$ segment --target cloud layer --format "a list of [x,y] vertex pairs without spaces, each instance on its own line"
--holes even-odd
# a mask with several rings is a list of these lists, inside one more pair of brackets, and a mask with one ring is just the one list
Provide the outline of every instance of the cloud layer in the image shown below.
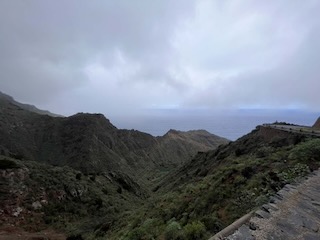
[[320,20],[317,16],[320,9],[320,1],[314,0],[256,1],[252,0],[234,1],[188,0],[166,1],[100,1],[72,0],[63,2],[59,1],[33,0],[28,1],[4,0],[0,2],[0,80],[0,89],[22,101],[32,103],[59,113],[70,114],[79,111],[102,112],[108,115],[134,113],[143,109],[172,108],[230,108],[257,107],[276,108],[297,107],[320,110],[318,92],[320,88],[319,70],[320,54]]

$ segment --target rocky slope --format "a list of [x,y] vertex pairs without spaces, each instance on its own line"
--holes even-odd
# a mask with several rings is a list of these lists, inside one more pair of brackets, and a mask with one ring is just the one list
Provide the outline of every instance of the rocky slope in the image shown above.
[[[230,141],[202,130],[185,132],[171,130],[162,137],[154,137],[148,134],[133,130],[118,129],[107,119],[101,114],[79,113],[70,117],[50,116],[44,112],[40,113],[25,105],[18,103],[8,96],[1,93],[0,101],[0,222],[6,229],[0,228],[0,232],[12,227],[21,228],[27,231],[46,231],[48,227],[54,227],[75,236],[80,235],[88,238],[93,234],[96,240],[95,231],[108,232],[113,223],[128,211],[144,204],[151,193],[150,188],[159,183],[162,177],[189,161],[196,153],[210,150]],[[2,233],[1,237],[11,237]]]
[[320,129],[320,117],[319,117],[312,127],[313,128]]
[[119,171],[134,177],[154,177],[184,163],[199,151],[207,151],[229,141],[204,131],[194,131],[186,132],[170,131],[162,137],[154,137],[145,133],[133,130],[119,130],[114,126],[101,114],[93,114],[81,113],[68,117],[51,117],[47,115],[40,115],[22,108],[6,98],[1,98],[0,103],[0,154],[17,158],[37,161],[59,166],[69,166],[87,173],[110,171]]
[[58,167],[33,161],[23,161],[3,156],[0,156],[0,237],[15,235],[11,232],[21,228],[28,232],[37,232],[46,230],[48,226],[60,229],[66,232],[73,232],[73,234],[82,234],[86,232],[93,232],[96,227],[100,225],[105,229],[114,221],[121,212],[126,211],[134,206],[141,205],[146,196],[145,192],[129,178],[116,172],[109,172],[102,174],[86,174],[68,167]]

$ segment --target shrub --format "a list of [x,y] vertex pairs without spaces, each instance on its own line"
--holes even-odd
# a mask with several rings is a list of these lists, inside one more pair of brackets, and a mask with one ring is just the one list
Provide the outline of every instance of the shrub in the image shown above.
[[194,239],[192,240],[202,239],[204,236],[206,232],[206,230],[205,226],[202,222],[198,221],[196,221],[188,224],[184,227],[184,231],[186,236],[186,239]]
[[117,192],[120,194],[122,194],[122,188],[119,186],[118,185]]
[[138,225],[138,221],[139,223],[141,219],[136,219],[137,223],[133,225],[136,225],[127,235],[125,239],[131,240],[136,239],[154,239],[156,233],[155,229],[155,225],[157,225],[157,224],[156,220],[148,218],[139,226]]
[[66,238],[66,240],[83,240],[83,237],[79,234],[77,235],[72,235]]
[[168,240],[173,240],[180,239],[181,233],[181,227],[179,223],[175,221],[170,221],[172,222],[169,222],[165,230],[165,239]]
[[298,177],[300,177],[304,176],[309,173],[309,169],[308,165],[300,163],[298,163],[293,166],[293,167],[288,168],[283,171],[279,173],[279,175],[284,181],[289,182]]
[[95,181],[96,179],[96,174],[92,174],[90,177],[91,182],[92,181]]
[[245,167],[241,172],[242,176],[248,179],[250,179],[254,174],[254,169],[253,171],[252,167],[248,166],[250,167]]
[[243,153],[244,152],[240,149],[238,147],[235,151],[235,156],[237,156],[237,157],[242,155]]
[[6,169],[19,168],[18,164],[15,162],[9,159],[5,158],[1,159],[0,160],[0,169]]
[[103,189],[102,187],[102,192],[107,195],[109,194],[108,188],[104,187]]
[[130,240],[140,240],[145,238],[143,238],[145,235],[145,233],[143,229],[139,228],[136,228],[134,229],[128,233],[125,239]]
[[301,143],[294,148],[291,152],[289,156],[290,159],[297,160],[300,162],[308,162],[313,160],[314,161],[320,161],[320,139],[314,139],[306,142]]
[[81,173],[77,173],[76,175],[76,179],[79,180],[81,180],[82,174]]
[[209,230],[215,233],[216,233],[222,230],[223,226],[222,222],[215,216],[206,216],[202,218],[201,222],[203,222],[207,230]]

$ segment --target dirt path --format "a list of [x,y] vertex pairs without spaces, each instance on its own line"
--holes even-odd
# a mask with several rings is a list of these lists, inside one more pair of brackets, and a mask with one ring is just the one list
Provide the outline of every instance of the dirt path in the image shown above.
[[284,131],[296,133],[313,136],[320,137],[320,130],[306,126],[289,125],[271,124],[264,124],[263,127],[272,128]]

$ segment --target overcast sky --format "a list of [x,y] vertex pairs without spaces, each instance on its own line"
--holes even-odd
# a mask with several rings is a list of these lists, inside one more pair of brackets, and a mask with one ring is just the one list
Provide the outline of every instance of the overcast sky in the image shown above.
[[57,113],[68,115],[81,111],[88,112],[101,112],[108,116],[125,113],[132,114],[148,109],[170,109],[273,108],[302,108],[320,111],[320,0],[270,0],[266,1],[246,0],[136,0],[89,0],[48,1],[44,0],[0,0],[0,90],[11,95],[20,101],[30,103]]

